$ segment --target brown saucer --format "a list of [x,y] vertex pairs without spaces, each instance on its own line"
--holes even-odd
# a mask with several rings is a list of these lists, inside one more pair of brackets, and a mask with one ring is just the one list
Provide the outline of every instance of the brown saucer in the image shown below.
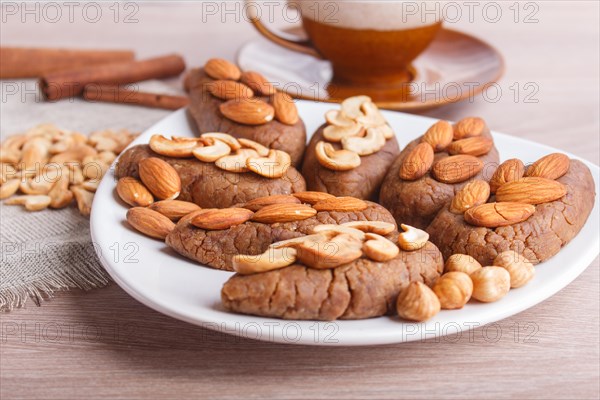
[[489,85],[495,83],[504,73],[504,62],[500,53],[489,44],[468,34],[443,28],[427,50],[413,62],[414,80],[403,87],[390,88],[384,84],[377,87],[354,87],[337,86],[331,84],[332,73],[330,63],[304,54],[294,52],[276,45],[264,39],[258,39],[247,44],[238,52],[237,61],[242,69],[260,71],[279,89],[285,91],[294,97],[303,99],[330,102],[339,102],[345,98],[356,95],[369,95],[379,107],[395,110],[422,110],[460,101],[478,95]]

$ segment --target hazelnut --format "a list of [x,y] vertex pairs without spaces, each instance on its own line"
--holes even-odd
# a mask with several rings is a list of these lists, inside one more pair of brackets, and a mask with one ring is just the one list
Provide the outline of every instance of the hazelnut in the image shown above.
[[483,267],[477,260],[470,256],[465,254],[452,254],[446,261],[445,265],[444,272],[451,272],[455,271],[459,272],[463,272],[469,275],[476,270]]
[[472,297],[481,302],[494,302],[500,299],[506,295],[510,289],[510,275],[507,270],[501,267],[491,266],[478,269],[471,274],[470,277],[473,283],[473,290]]
[[433,287],[433,291],[437,296],[440,302],[442,309],[460,309],[468,302],[473,292],[473,284],[469,275],[463,272],[448,272],[437,279]]
[[402,318],[409,320],[420,322],[429,319],[438,313],[441,307],[440,302],[437,296],[428,286],[421,282],[411,282],[406,288],[401,291],[397,299],[397,304],[396,304],[398,315]]
[[512,250],[501,252],[494,260],[493,265],[496,266],[501,267],[507,270],[510,276],[510,284],[511,288],[517,288],[525,285],[535,276],[535,268],[529,260],[522,255]]

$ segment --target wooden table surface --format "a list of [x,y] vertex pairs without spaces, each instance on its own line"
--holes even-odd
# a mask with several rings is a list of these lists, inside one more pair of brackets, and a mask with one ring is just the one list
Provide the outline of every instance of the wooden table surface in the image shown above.
[[[597,259],[573,283],[548,300],[524,312],[487,327],[444,338],[395,345],[353,348],[328,348],[272,344],[240,339],[193,326],[160,314],[135,301],[116,285],[86,293],[75,291],[61,293],[38,308],[30,301],[26,307],[1,315],[0,398],[163,398],[167,397],[250,398],[326,398],[571,398],[588,399],[599,398],[599,264]],[[519,3],[519,22],[515,22],[513,2],[500,2],[503,14],[499,22],[485,21],[480,3],[470,23],[465,7],[460,22],[446,25],[475,34],[496,46],[506,58],[506,74],[499,84],[504,94],[495,104],[477,96],[474,100],[423,113],[434,117],[456,119],[466,115],[483,115],[493,129],[552,145],[599,163],[599,2],[549,2]],[[37,23],[31,15],[4,15],[1,28],[2,45],[17,45],[134,48],[140,57],[175,52],[184,54],[189,65],[198,65],[213,55],[232,59],[241,44],[258,36],[246,21],[227,14],[207,15],[206,5],[185,3],[166,5],[144,3],[126,10],[123,3],[117,24],[108,3],[103,5],[104,15],[96,24],[83,20],[81,3],[76,4],[71,22],[66,11],[58,22],[50,10]],[[524,84],[532,83],[538,88],[534,103],[525,102]],[[125,13],[134,10],[137,23],[124,23]],[[533,11],[538,22],[524,23],[522,19]],[[522,89],[517,99],[510,87],[516,84]],[[2,121],[10,120],[11,115],[2,115]]]

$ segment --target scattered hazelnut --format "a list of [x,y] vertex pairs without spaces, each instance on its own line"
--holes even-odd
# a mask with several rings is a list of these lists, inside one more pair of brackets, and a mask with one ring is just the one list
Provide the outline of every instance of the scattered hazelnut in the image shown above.
[[463,272],[469,275],[476,270],[483,267],[477,260],[470,256],[465,254],[452,254],[447,260],[445,264],[444,272]]
[[510,289],[510,275],[507,270],[501,267],[490,266],[478,269],[471,274],[470,277],[473,283],[473,290],[472,297],[477,300],[483,302],[494,302],[500,299],[506,295]]
[[461,309],[469,300],[473,292],[473,283],[468,275],[463,272],[448,272],[437,279],[433,287],[433,291],[437,296],[440,302],[442,309]]
[[510,275],[510,284],[511,288],[517,288],[525,285],[535,276],[535,268],[529,260],[522,255],[512,250],[508,250],[501,253],[495,258],[493,264],[496,266],[506,269]]
[[409,320],[420,322],[429,319],[438,313],[441,307],[440,302],[437,296],[428,286],[421,282],[411,282],[406,288],[401,291],[397,299],[397,304],[396,304],[398,315],[402,318]]

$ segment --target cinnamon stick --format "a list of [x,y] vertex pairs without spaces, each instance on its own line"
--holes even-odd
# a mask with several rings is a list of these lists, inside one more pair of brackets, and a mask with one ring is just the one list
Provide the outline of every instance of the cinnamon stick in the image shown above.
[[118,103],[143,106],[154,108],[158,108],[170,110],[175,110],[189,105],[189,99],[184,96],[178,96],[144,92],[133,89],[109,85],[103,85],[91,84],[85,86],[83,96],[87,101],[96,101],[114,103]]
[[15,78],[26,78],[39,77],[45,74],[76,68],[87,66],[119,62],[130,61],[134,59],[134,52],[126,50],[83,50],[48,48],[34,48],[0,47],[0,79]]
[[138,82],[143,80],[164,78],[179,75],[185,68],[185,63],[182,57],[176,54],[139,61],[134,61],[117,63],[81,68],[44,75],[39,82],[43,94],[47,100],[53,100],[80,95],[83,91],[85,86],[91,83],[117,85]]

